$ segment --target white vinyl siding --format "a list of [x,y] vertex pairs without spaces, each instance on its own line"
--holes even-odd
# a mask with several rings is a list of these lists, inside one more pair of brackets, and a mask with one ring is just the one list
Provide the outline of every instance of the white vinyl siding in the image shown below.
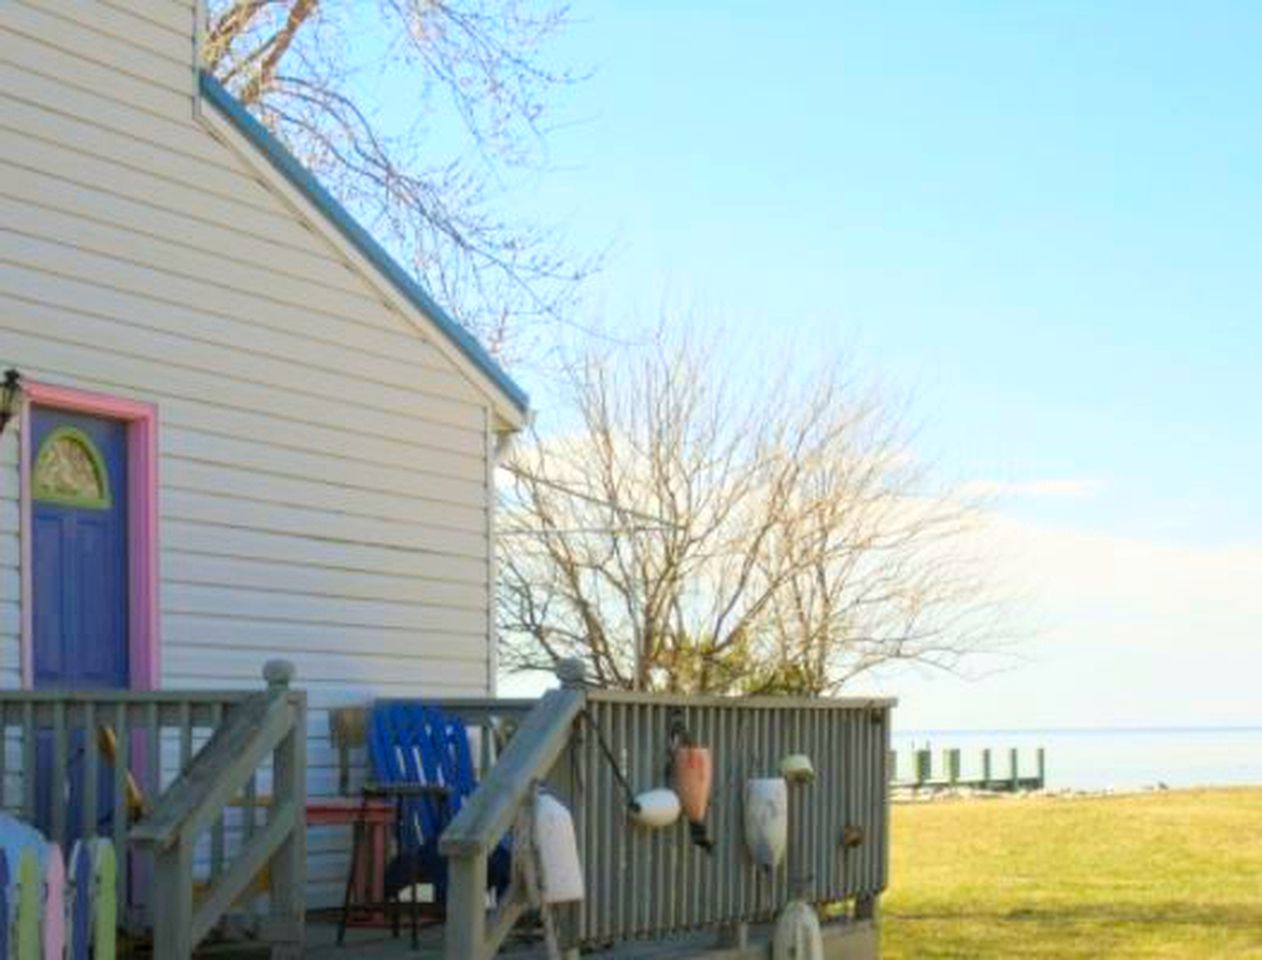
[[[278,655],[293,660],[311,701],[310,787],[315,795],[336,790],[336,761],[327,738],[327,708],[384,695],[474,695],[488,692],[490,681],[488,400],[480,390],[283,196],[197,118],[192,105],[192,0],[113,0],[68,4],[55,0],[13,0],[0,4],[0,367],[16,366],[27,378],[152,402],[159,409],[162,684],[172,688],[259,687],[262,662]],[[16,421],[0,440],[0,679],[10,686],[20,683],[19,488]],[[336,831],[313,831],[311,870],[318,902],[334,898],[344,878],[344,836]]]

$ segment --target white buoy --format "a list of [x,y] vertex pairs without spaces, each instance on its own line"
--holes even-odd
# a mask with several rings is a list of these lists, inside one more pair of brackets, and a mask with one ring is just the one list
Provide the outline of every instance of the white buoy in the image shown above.
[[672,789],[660,788],[643,792],[635,797],[635,809],[630,813],[633,821],[642,826],[653,829],[663,828],[674,824],[679,818],[681,811],[681,803],[677,794]]
[[791,783],[809,783],[815,780],[816,774],[809,756],[802,754],[794,754],[782,758],[780,765],[780,774]]
[[824,960],[822,934],[815,910],[809,904],[796,899],[785,906],[776,923],[772,947],[772,960]]
[[768,870],[773,870],[778,866],[784,854],[787,841],[788,799],[787,782],[782,778],[750,779],[745,785],[744,808],[744,822],[746,842],[751,855],[755,862]]
[[559,800],[547,793],[540,793],[536,799],[534,811],[534,839],[539,861],[542,899],[544,903],[558,903],[582,900],[585,894],[583,876],[572,817],[569,811]]

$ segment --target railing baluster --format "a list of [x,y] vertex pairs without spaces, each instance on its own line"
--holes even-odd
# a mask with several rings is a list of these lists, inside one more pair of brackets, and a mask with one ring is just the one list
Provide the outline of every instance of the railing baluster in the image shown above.
[[809,901],[819,901],[822,888],[824,839],[821,827],[822,807],[822,785],[819,778],[819,765],[822,760],[822,744],[823,724],[827,714],[824,709],[810,710],[809,725],[808,755],[816,769],[816,779],[807,788],[809,819],[808,849],[810,853],[810,878],[808,886]]
[[859,780],[856,801],[858,812],[858,825],[863,831],[862,841],[856,848],[858,867],[858,887],[861,899],[857,905],[860,909],[866,909],[866,893],[869,888],[870,860],[868,853],[871,845],[869,835],[871,830],[869,794],[871,778],[871,738],[872,725],[868,716],[856,713],[855,720],[858,743],[858,770]]
[[753,711],[727,711],[726,720],[729,732],[729,754],[733,767],[733,773],[730,785],[731,797],[725,798],[725,807],[727,811],[727,828],[736,841],[725,844],[728,873],[732,878],[729,905],[729,917],[738,918],[746,913],[746,890],[749,881],[744,852],[741,812],[743,801],[736,799],[736,794],[743,795],[744,785],[750,774],[749,752],[752,748],[749,726]]
[[[659,706],[650,706],[647,711],[649,723],[645,731],[645,738],[642,747],[643,770],[641,782],[647,785],[656,785],[661,782],[659,766],[661,759],[660,745],[667,729],[663,710]],[[666,831],[654,830],[652,834],[652,871],[650,875],[653,891],[666,891],[665,861]],[[664,911],[664,896],[649,897],[649,920],[648,933],[653,934],[662,926]]]
[[579,907],[582,916],[581,927],[582,936],[586,939],[602,936],[604,923],[599,914],[600,908],[608,896],[604,875],[611,872],[608,868],[611,849],[604,828],[607,812],[588,802],[588,796],[605,795],[612,798],[614,794],[605,792],[603,778],[605,771],[596,753],[597,729],[604,735],[602,714],[597,711],[591,714],[591,725],[582,725],[583,798],[581,803],[589,808],[580,850],[583,865],[586,897]]
[[[754,765],[755,769],[751,771],[751,776],[763,777],[768,775],[766,767],[765,726],[765,711],[760,708],[753,711]],[[757,917],[761,910],[765,884],[765,870],[755,868],[752,872],[751,896],[744,908],[743,913],[752,919]]]
[[[687,929],[692,911],[693,894],[700,881],[697,874],[698,864],[695,856],[696,848],[691,841],[691,830],[686,820],[677,828],[675,845],[677,852],[676,857],[679,867],[677,871],[677,894],[674,900],[674,905],[672,923],[680,929]],[[703,744],[698,723],[700,714],[685,706],[684,715],[686,727],[699,745]]]
[[[788,844],[792,842],[792,801],[790,796],[790,821],[786,826],[786,849],[780,863],[774,871],[763,873],[763,898],[759,905],[759,918],[765,917],[772,907],[780,898],[780,888],[789,869],[789,857]],[[773,708],[766,708],[761,711],[764,719],[764,728],[763,739],[765,746],[765,759],[761,776],[776,777],[779,772],[777,745],[780,740],[779,721],[779,711]]]
[[0,811],[8,811],[7,801],[8,795],[8,754],[9,748],[8,725],[8,704],[0,702]]
[[98,806],[99,753],[96,734],[96,703],[90,700],[84,703],[81,734],[84,754],[83,792],[80,835],[85,838],[94,836],[98,828],[99,813]]
[[193,749],[193,729],[190,704],[186,701],[181,701],[179,705],[179,714],[178,723],[180,734],[179,774],[187,769],[191,760]]
[[[240,856],[242,851],[249,847],[256,831],[256,812],[258,804],[257,772],[250,777],[245,786],[241,812],[242,821],[241,832],[242,839],[236,855]],[[258,916],[256,897],[247,895],[247,915],[252,928],[257,924]]]
[[29,822],[34,822],[36,818],[36,750],[37,734],[34,720],[33,705],[29,700],[22,703],[22,743],[23,765],[23,817]]
[[478,736],[479,756],[479,764],[478,775],[479,779],[485,776],[493,761],[491,747],[491,718],[488,717],[474,727]]
[[162,794],[162,733],[157,702],[149,702],[145,707],[144,736],[147,751],[146,772],[150,793],[154,798]]
[[[211,829],[209,870],[212,883],[223,872],[225,849],[225,813],[221,812],[215,820]],[[215,703],[211,709],[212,728],[218,729],[223,720],[224,709],[222,703]]]
[[118,906],[120,927],[126,923],[129,886],[128,882],[133,858],[127,854],[126,833],[128,822],[126,794],[126,777],[130,764],[131,733],[128,721],[128,710],[126,702],[118,701],[114,710],[115,755],[113,763],[112,813],[111,820],[113,845],[117,854],[119,887]]
[[[629,888],[634,892],[629,903],[629,930],[632,935],[637,935],[644,930],[644,918],[647,907],[642,891],[647,887],[646,858],[647,839],[643,830],[636,830],[631,837],[633,855]],[[639,764],[642,753],[641,744],[642,710],[629,707],[627,713],[629,723],[627,753],[624,763],[624,770],[634,790],[640,790],[640,779]]]
[[879,867],[878,832],[881,826],[882,808],[883,759],[885,746],[881,733],[883,726],[872,711],[867,711],[863,720],[868,742],[868,781],[865,793],[867,812],[865,819],[865,837],[863,847],[867,866],[866,877],[866,893],[871,897],[876,890]]
[[838,803],[847,773],[844,763],[844,731],[843,726],[845,714],[834,712],[830,716],[829,733],[829,748],[831,771],[829,781],[831,801],[829,805],[825,822],[825,837],[831,866],[829,876],[830,892],[844,890],[844,882],[841,846],[841,836],[844,825],[844,816]]
[[[615,825],[614,866],[619,878],[625,882],[616,883],[616,915],[613,922],[615,929],[622,930],[627,928],[630,913],[629,906],[633,895],[630,869],[633,852],[631,833],[632,827],[624,821],[620,830]],[[626,770],[628,710],[625,704],[611,703],[604,705],[613,720],[612,750],[621,769]],[[616,791],[618,787],[611,773],[608,779],[611,792]]]
[[[789,784],[790,797],[789,848],[786,852],[785,887],[788,891],[788,896],[792,897],[804,892],[809,852],[805,844],[806,833],[805,826],[807,791],[802,785]],[[795,711],[792,715],[782,710],[776,710],[779,730],[779,752],[782,757],[789,753],[805,752],[806,745],[802,737],[802,711]],[[784,898],[778,894],[777,903]]]
[[872,725],[867,714],[855,714],[855,723],[858,734],[859,780],[856,802],[859,826],[864,831],[863,840],[857,848],[859,868],[859,881],[861,897],[865,895],[869,887],[870,862],[869,851],[871,847],[869,834],[872,826],[870,818],[870,796],[872,767],[870,750]]
[[[858,724],[854,715],[849,713],[846,717],[846,740],[845,761],[847,768],[851,773],[844,788],[846,814],[844,824],[848,826],[856,821],[859,815],[859,803],[856,798],[861,797],[862,759],[858,749]],[[848,847],[846,851],[846,885],[847,893],[852,896],[858,893],[859,884],[858,879],[858,848]]]
[[62,801],[70,778],[67,735],[66,708],[65,700],[56,700],[52,706],[53,721],[52,728],[52,754],[50,795],[49,800],[51,804],[51,841],[64,846],[67,833],[67,805]]
[[[651,911],[651,933],[657,935],[669,922],[669,901],[675,890],[671,870],[672,863],[670,855],[674,845],[673,831],[658,830],[653,832],[654,844],[654,860],[653,889],[662,894],[652,898]],[[655,786],[661,784],[663,752],[661,746],[665,741],[668,729],[668,715],[663,707],[655,705],[649,709],[650,725],[645,747],[645,758],[648,769],[645,782]]]

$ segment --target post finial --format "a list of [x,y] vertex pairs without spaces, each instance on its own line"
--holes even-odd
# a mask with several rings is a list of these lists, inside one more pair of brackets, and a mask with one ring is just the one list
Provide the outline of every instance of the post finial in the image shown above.
[[555,674],[564,687],[580,687],[585,685],[587,672],[585,663],[580,658],[566,658],[557,662],[555,669]]
[[266,662],[263,667],[262,674],[270,692],[277,693],[288,689],[296,674],[296,667],[291,661],[283,659],[274,659]]

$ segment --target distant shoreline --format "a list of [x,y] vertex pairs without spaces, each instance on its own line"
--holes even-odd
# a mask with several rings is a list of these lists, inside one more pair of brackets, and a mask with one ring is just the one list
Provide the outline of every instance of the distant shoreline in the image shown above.
[[1185,734],[1262,733],[1262,725],[1240,725],[1212,726],[1142,726],[1086,727],[1018,728],[939,728],[899,729],[896,725],[891,732],[894,737],[964,736],[1056,735],[1061,736],[1094,735],[1174,735]]
[[906,788],[896,788],[891,791],[890,800],[893,804],[919,804],[958,801],[1053,799],[1087,799],[1212,791],[1256,791],[1262,788],[1262,781],[1251,784],[1209,784],[1169,786],[1159,784],[1134,787],[1100,788],[1057,788],[1011,792],[1007,791],[991,791],[967,788],[952,788],[916,791]]

